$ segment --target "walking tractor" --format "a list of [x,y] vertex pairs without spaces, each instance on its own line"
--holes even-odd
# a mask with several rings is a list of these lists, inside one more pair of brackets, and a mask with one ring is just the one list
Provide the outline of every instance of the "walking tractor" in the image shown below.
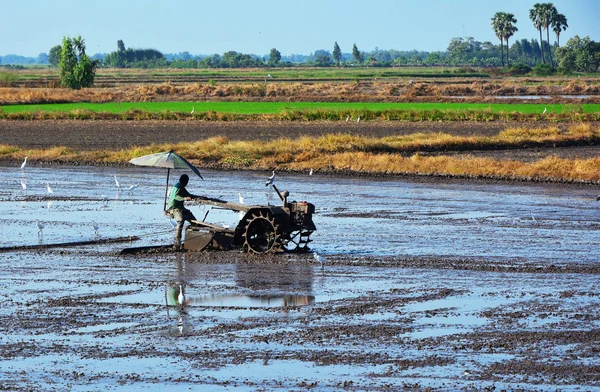
[[201,221],[194,220],[185,230],[184,248],[191,251],[241,249],[247,252],[261,253],[286,251],[291,252],[300,252],[309,251],[310,236],[316,229],[312,219],[315,208],[313,204],[305,201],[288,201],[289,191],[280,192],[273,183],[272,186],[281,200],[282,206],[245,205],[212,198],[200,198],[194,199],[197,203],[240,212],[241,219],[235,228],[224,227]]
[[[240,218],[236,228],[231,228],[205,222],[208,212],[202,221],[192,220],[190,225],[186,227],[183,248],[190,251],[242,249],[247,252],[262,253],[287,251],[292,252],[298,252],[309,251],[310,236],[316,229],[312,219],[315,209],[314,205],[305,201],[288,201],[289,191],[280,192],[273,183],[274,172],[265,185],[271,185],[282,202],[281,206],[246,205],[242,203],[235,203],[214,198],[198,197],[194,199],[196,203],[239,212]],[[169,186],[170,169],[190,170],[202,178],[197,168],[188,161],[172,151],[153,154],[131,159],[130,163],[141,166],[159,167],[167,169],[167,177],[163,207],[166,212],[166,203]],[[121,253],[133,253],[146,250],[167,247],[165,246],[150,246],[146,247],[124,249]]]

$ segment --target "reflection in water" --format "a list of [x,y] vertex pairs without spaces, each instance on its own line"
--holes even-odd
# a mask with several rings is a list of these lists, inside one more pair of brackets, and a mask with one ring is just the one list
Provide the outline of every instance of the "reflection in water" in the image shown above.
[[309,305],[314,303],[315,299],[314,295],[264,295],[260,296],[254,295],[228,295],[212,294],[200,296],[190,298],[190,303],[204,306],[241,307],[280,307],[303,306]]
[[301,264],[278,265],[236,264],[236,285],[241,288],[251,290],[252,294],[207,294],[190,297],[190,302],[204,306],[262,307],[275,307],[306,306],[314,303],[315,298],[312,294],[313,278],[313,269],[311,265]]
[[235,284],[241,289],[242,293],[230,292],[232,291],[213,293],[208,292],[200,293],[186,292],[186,281],[193,280],[195,275],[192,270],[186,271],[185,257],[177,255],[175,260],[177,280],[165,287],[165,300],[167,308],[167,317],[169,317],[169,306],[176,306],[181,314],[186,314],[186,308],[190,305],[225,307],[292,307],[309,305],[315,303],[315,297],[312,293],[313,289],[313,265],[291,263],[286,265],[277,264],[273,265],[255,264],[236,264],[235,269]]

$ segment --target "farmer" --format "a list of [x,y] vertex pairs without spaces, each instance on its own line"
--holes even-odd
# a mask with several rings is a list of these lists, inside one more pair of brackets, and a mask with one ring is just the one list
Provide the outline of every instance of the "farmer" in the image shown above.
[[184,201],[189,201],[195,198],[199,198],[199,196],[193,195],[188,192],[185,188],[189,180],[187,173],[180,176],[179,182],[174,185],[171,191],[169,200],[168,213],[171,217],[175,219],[177,223],[176,228],[176,233],[175,237],[174,250],[181,250],[181,239],[184,220],[189,222],[196,219],[192,212],[184,207]]

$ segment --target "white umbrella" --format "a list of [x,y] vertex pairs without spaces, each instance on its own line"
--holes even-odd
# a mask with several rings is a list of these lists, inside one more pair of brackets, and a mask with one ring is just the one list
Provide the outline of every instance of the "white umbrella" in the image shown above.
[[177,154],[172,150],[170,151],[153,154],[131,159],[129,162],[135,165],[141,166],[158,167],[167,168],[167,177],[163,210],[166,210],[166,200],[168,192],[170,170],[172,169],[191,170],[202,179],[204,179],[197,168],[184,158]]

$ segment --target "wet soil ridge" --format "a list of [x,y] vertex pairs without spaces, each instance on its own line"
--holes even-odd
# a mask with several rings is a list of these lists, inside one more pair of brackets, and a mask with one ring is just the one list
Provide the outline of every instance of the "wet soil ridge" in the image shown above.
[[440,79],[421,79],[411,83],[409,79],[401,79],[386,81],[361,80],[357,82],[326,82],[310,80],[302,80],[290,83],[281,80],[264,82],[264,78],[249,83],[240,78],[232,83],[225,81],[211,84],[204,81],[196,82],[190,78],[162,83],[150,80],[136,80],[127,84],[129,75],[120,79],[106,80],[99,78],[96,87],[73,91],[59,88],[44,88],[48,84],[36,87],[0,88],[0,105],[81,102],[140,102],[163,101],[233,101],[242,99],[246,101],[349,102],[497,102],[510,103],[535,101],[549,103],[571,104],[600,102],[600,82],[594,78],[533,79],[517,80],[487,80],[463,78]]
[[[584,123],[554,124],[544,123],[544,127],[532,128],[521,122],[493,125],[489,123],[397,123],[389,124],[375,123],[353,124],[347,127],[329,123],[295,125],[245,122],[228,124],[157,121],[141,122],[100,121],[88,122],[75,121],[27,122],[0,122],[0,130],[7,145],[0,152],[4,161],[18,162],[28,156],[31,165],[64,164],[125,165],[129,159],[149,153],[174,149],[200,167],[224,170],[273,170],[292,172],[308,172],[312,169],[319,174],[402,176],[420,176],[432,178],[482,179],[515,181],[596,183],[600,169],[597,157],[600,150],[597,125]],[[281,139],[282,134],[297,139]]]

